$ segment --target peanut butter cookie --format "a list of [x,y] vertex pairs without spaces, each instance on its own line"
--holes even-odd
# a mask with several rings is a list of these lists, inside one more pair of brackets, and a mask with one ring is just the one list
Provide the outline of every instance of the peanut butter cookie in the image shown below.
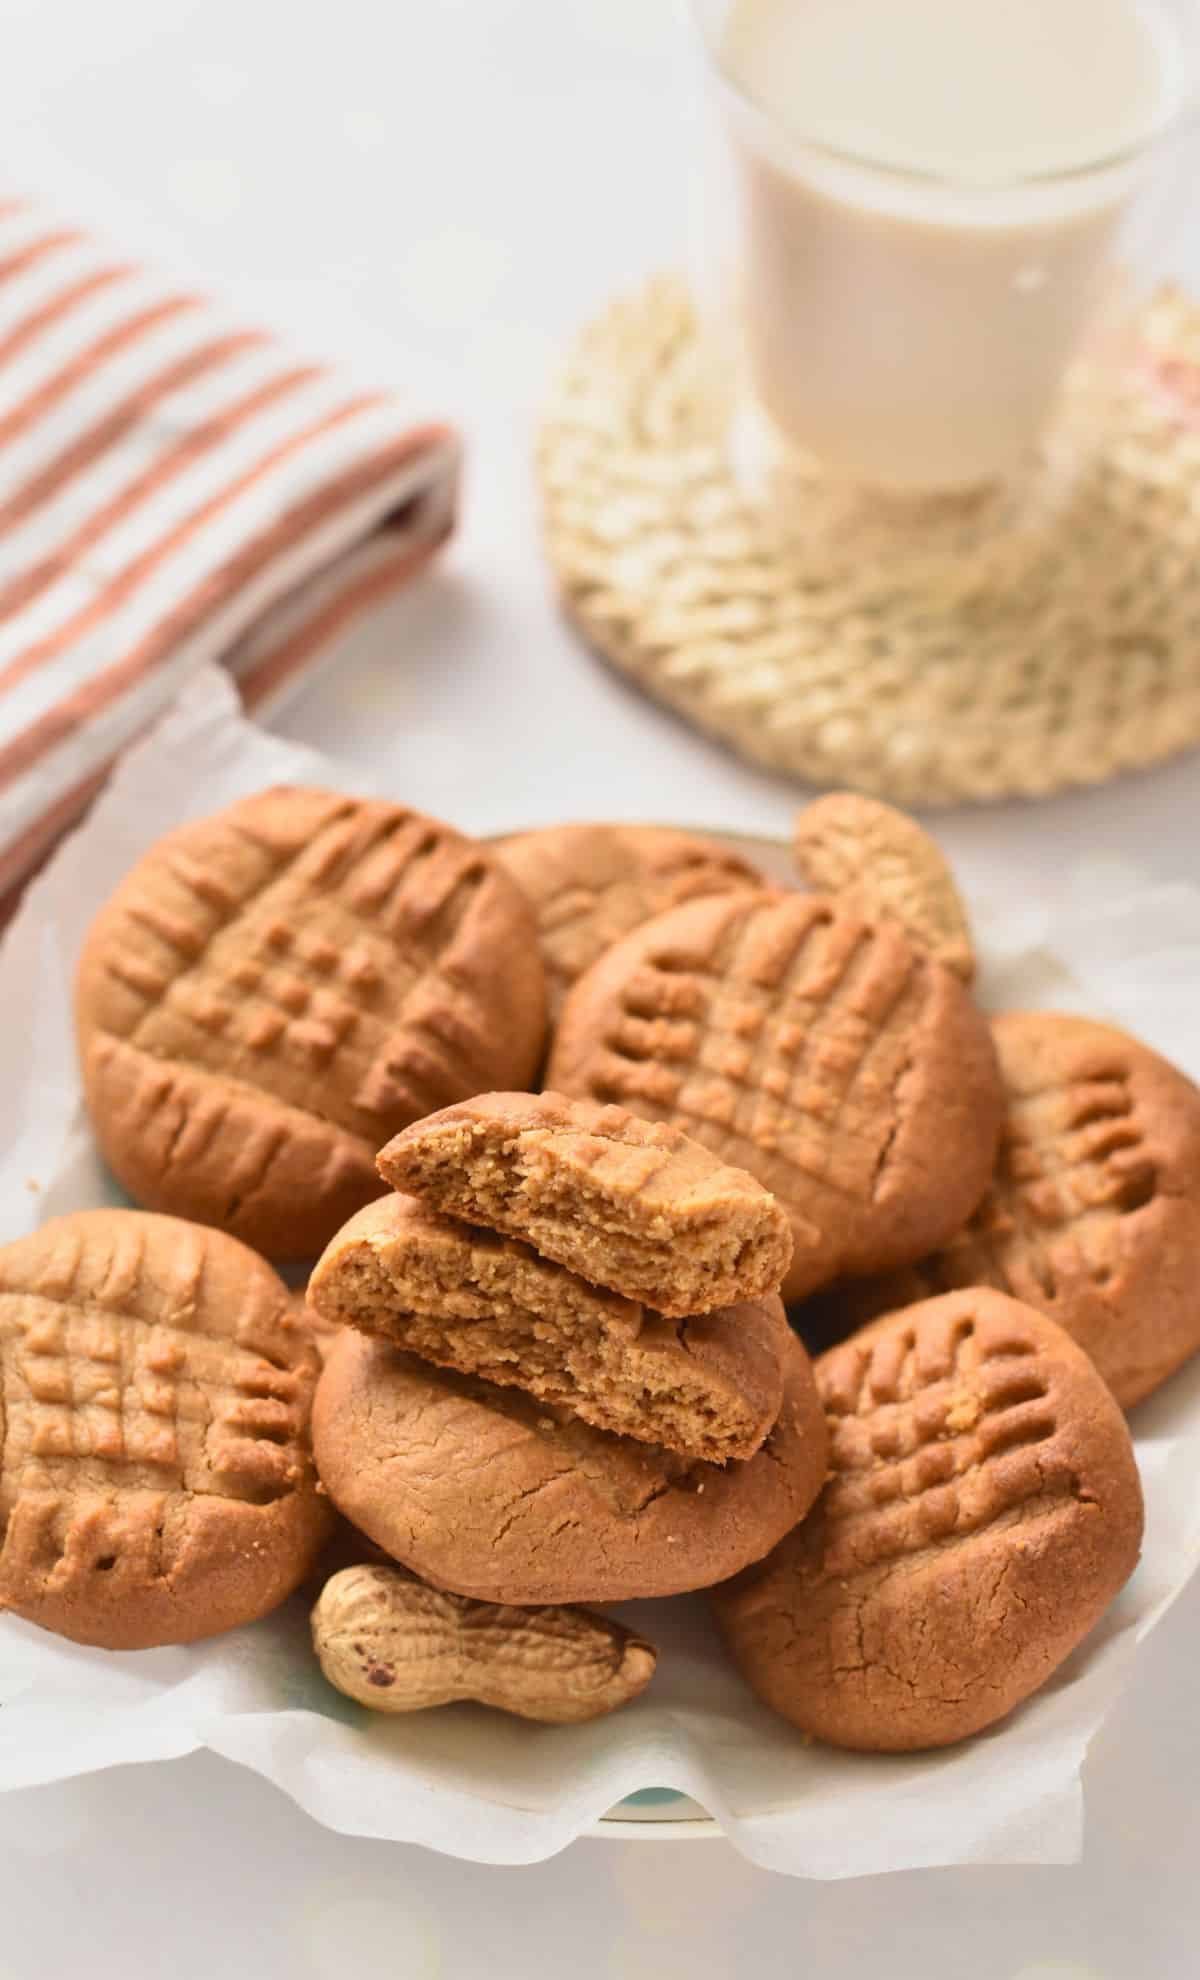
[[1088,1352],[1122,1406],[1129,1408],[1157,1387],[1200,1347],[1200,1299],[1196,1291],[1200,1241],[1200,1091],[1181,1073],[1140,1043],[1108,1025],[1060,1014],[1009,1013],[994,1020],[993,1031],[1007,1095],[1007,1109],[992,1186],[962,1232],[908,1271],[837,1288],[822,1305],[843,1331],[877,1314],[955,1287],[987,1283],[1050,1315]]
[[764,886],[757,870],[710,840],[667,828],[609,824],[557,826],[513,836],[496,846],[497,856],[532,903],[536,914],[553,1023],[572,983],[618,938],[660,912],[696,897]]
[[519,1241],[442,1215],[408,1196],[393,1195],[363,1208],[327,1247],[310,1280],[309,1303],[327,1324],[347,1323],[439,1364],[507,1386],[516,1386],[572,1412],[591,1424],[714,1462],[751,1456],[779,1416],[789,1331],[782,1303],[773,1295],[675,1322],[614,1292],[596,1287]]
[[0,1358],[4,1403],[0,1419],[0,1606],[73,1640],[119,1650],[188,1642],[261,1617],[279,1604],[311,1571],[330,1523],[309,1455],[309,1411],[318,1362],[281,1281],[263,1260],[224,1234],[173,1219],[118,1209],[62,1216],[0,1251]]
[[275,1258],[313,1257],[353,1211],[380,1192],[373,1156],[385,1140],[408,1121],[476,1090],[533,1078],[545,1033],[544,987],[531,909],[483,849],[448,828],[396,805],[279,787],[164,837],[132,870],[93,924],[78,973],[78,1035],[87,1103],[102,1150],[119,1179],[140,1204],[222,1227]]
[[741,1165],[773,1192],[790,1216],[795,1247],[782,1295],[793,1300],[840,1276],[908,1263],[959,1228],[986,1189],[1000,1125],[1002,1094],[987,1024],[956,976],[910,944],[894,922],[868,923],[823,897],[762,894],[696,900],[651,921],[611,948],[576,985],[564,1007],[548,1068],[548,1082],[565,1093],[611,1102],[682,1129],[725,1161]]
[[527,1604],[606,1602],[677,1593],[712,1584],[762,1556],[806,1512],[826,1476],[827,1434],[808,1358],[795,1338],[788,1344],[783,1408],[762,1449],[749,1460],[720,1467],[688,1460],[651,1445],[605,1433],[544,1401],[436,1367],[347,1328],[333,1348],[321,1377],[314,1409],[314,1449],[322,1481],[341,1512],[388,1553],[437,1586],[487,1601]]
[[672,1126],[648,1123],[624,1109],[546,1092],[540,1095],[493,1093],[450,1107],[402,1131],[378,1156],[379,1171],[395,1188],[421,1198],[446,1213],[518,1238],[595,1285],[609,1288],[675,1319],[777,1291],[789,1260],[788,1218],[763,1186]]
[[810,1515],[764,1562],[712,1596],[716,1614],[735,1660],[760,1698],[807,1733],[838,1745],[874,1751],[905,1751],[951,1744],[999,1720],[1044,1683],[1093,1626],[1137,1564],[1143,1520],[1141,1491],[1127,1428],[1114,1400],[1088,1358],[1052,1321],[990,1289],[947,1295],[880,1321],[822,1357],[816,1367],[831,1434],[831,1477]]

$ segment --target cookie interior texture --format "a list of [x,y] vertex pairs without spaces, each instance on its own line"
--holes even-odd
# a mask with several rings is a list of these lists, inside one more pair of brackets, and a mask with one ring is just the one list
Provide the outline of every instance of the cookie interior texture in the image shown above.
[[540,1257],[525,1243],[444,1216],[411,1198],[395,1195],[367,1207],[334,1239],[312,1274],[309,1303],[329,1322],[349,1324],[441,1365],[528,1391],[598,1427],[715,1462],[748,1457],[759,1448],[779,1413],[788,1330],[782,1303],[774,1296],[674,1321],[614,1293],[593,1286],[566,1268]]
[[380,1192],[374,1153],[403,1124],[483,1087],[525,1084],[537,1071],[546,1029],[544,982],[530,905],[480,845],[400,805],[284,786],[262,792],[166,835],[128,873],[89,930],[77,978],[77,1027],[86,1101],[100,1147],[119,1180],[140,1205],[216,1225],[278,1260],[312,1258],[354,1210]]
[[0,1372],[2,1376],[0,1606],[73,1640],[116,1650],[192,1641],[258,1618],[277,1606],[310,1572],[331,1523],[309,1452],[309,1415],[318,1362],[284,1285],[266,1262],[226,1235],[170,1218],[126,1210],[96,1210],[60,1217],[0,1251]]
[[985,1283],[1026,1301],[1057,1321],[1089,1353],[1120,1403],[1128,1409],[1155,1389],[1200,1347],[1200,1300],[1196,1293],[1196,1262],[1200,1255],[1200,1092],[1185,1076],[1142,1044],[1105,1024],[1058,1013],[1005,1013],[992,1022],[1007,1102],[993,1182],[961,1233],[907,1270],[837,1287],[799,1316],[801,1327],[845,1333],[877,1315],[960,1286]]
[[711,1585],[765,1554],[807,1511],[824,1480],[829,1442],[810,1364],[798,1341],[788,1341],[781,1411],[762,1448],[747,1461],[718,1466],[602,1431],[540,1399],[435,1366],[347,1328],[333,1348],[320,1380],[313,1415],[314,1452],[324,1485],[340,1511],[381,1548],[434,1585],[482,1600],[523,1604],[611,1602],[680,1593]]
[[905,1751],[951,1744],[994,1723],[1043,1684],[1092,1627],[1137,1564],[1143,1521],[1141,1490],[1127,1425],[1089,1358],[1052,1321],[990,1289],[968,1289],[886,1317],[820,1358],[816,1371],[831,1434],[830,1479],[810,1516],[759,1565],[713,1595],[715,1610],[736,1663],[763,1700],[807,1733],[838,1745],[874,1751]]
[[740,1165],[771,1190],[790,1216],[795,1244],[782,1296],[796,1300],[839,1277],[905,1265],[956,1231],[987,1189],[1001,1120],[1001,1088],[988,1026],[959,979],[931,958],[914,950],[896,923],[872,924],[824,898],[760,893],[695,900],[655,919],[614,945],[575,986],[564,1008],[547,1067],[547,1082],[567,1094],[615,1103],[649,1120],[672,1123],[727,1162]]
[[651,1127],[622,1109],[573,1102],[549,1091],[539,1096],[494,1093],[440,1112],[397,1136],[379,1155],[379,1170],[394,1187],[422,1198],[450,1215],[524,1239],[544,1256],[568,1267],[593,1284],[606,1286],[676,1319],[778,1290],[791,1244],[786,1217],[765,1188],[673,1129]]

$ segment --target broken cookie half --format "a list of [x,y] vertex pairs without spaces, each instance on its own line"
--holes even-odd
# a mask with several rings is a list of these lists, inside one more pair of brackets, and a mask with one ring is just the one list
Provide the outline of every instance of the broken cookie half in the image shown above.
[[715,1155],[676,1126],[643,1120],[622,1106],[546,1093],[489,1093],[443,1109],[403,1130],[380,1153],[376,1164],[385,1181],[449,1214],[529,1242],[539,1254],[660,1313],[677,1319],[778,1291],[791,1260],[792,1242],[788,1217],[772,1194],[750,1174]]
[[326,1249],[309,1284],[309,1304],[327,1322],[344,1323],[443,1367],[524,1391],[597,1427],[712,1463],[748,1458],[760,1448],[779,1415],[791,1338],[782,1302],[772,1293],[673,1320],[640,1302],[588,1280],[518,1239],[453,1218],[407,1195],[397,1194],[369,1205],[349,1222]]

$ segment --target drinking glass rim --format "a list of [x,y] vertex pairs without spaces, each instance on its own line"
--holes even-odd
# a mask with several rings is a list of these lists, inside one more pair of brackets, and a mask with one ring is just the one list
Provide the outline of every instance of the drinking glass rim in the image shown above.
[[1117,170],[1151,154],[1161,143],[1195,123],[1200,112],[1200,79],[1193,73],[1167,115],[1138,140],[1078,165],[1026,172],[970,176],[929,168],[901,165],[870,152],[837,145],[826,138],[811,136],[786,124],[730,72],[701,14],[706,0],[681,0],[681,10],[693,27],[720,87],[755,118],[788,141],[834,164],[918,186],[937,186],[966,195],[994,193],[1023,188],[1048,188],[1080,182]]

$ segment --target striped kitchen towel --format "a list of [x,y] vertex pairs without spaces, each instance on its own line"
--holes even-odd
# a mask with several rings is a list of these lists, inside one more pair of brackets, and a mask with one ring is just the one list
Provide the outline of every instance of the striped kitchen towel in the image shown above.
[[0,202],[0,904],[8,905],[62,832],[79,819],[120,749],[156,718],[199,665],[218,658],[231,668],[250,709],[274,700],[349,615],[411,576],[449,534],[453,523],[458,455],[454,434],[443,424],[415,423],[396,395],[357,388],[328,366],[304,361],[268,332],[240,327],[209,301],[109,254],[83,231],[54,224],[28,202]]

